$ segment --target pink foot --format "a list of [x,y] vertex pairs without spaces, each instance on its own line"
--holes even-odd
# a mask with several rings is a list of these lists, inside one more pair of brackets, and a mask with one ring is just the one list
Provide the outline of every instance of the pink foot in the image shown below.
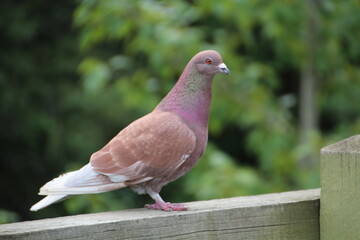
[[167,202],[159,203],[161,202],[157,202],[154,204],[146,204],[145,207],[151,209],[158,210],[169,211],[167,212],[174,211],[185,211],[189,209],[182,204],[180,203],[173,203]]

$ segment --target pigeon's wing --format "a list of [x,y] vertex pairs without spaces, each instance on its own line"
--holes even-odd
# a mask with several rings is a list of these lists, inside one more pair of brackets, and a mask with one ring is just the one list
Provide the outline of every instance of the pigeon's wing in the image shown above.
[[188,158],[195,148],[196,144],[196,137],[192,130],[177,116],[169,112],[155,111],[135,121],[124,129],[100,150],[91,156],[90,163],[95,171],[109,176],[113,182],[125,182],[138,183],[146,181],[156,177],[166,176],[178,168]]

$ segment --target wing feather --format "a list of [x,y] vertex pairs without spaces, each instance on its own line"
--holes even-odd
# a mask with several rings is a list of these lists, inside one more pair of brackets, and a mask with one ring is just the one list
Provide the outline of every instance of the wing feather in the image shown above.
[[135,121],[124,129],[99,151],[94,153],[91,157],[90,162],[95,171],[108,176],[120,175],[128,177],[131,180],[135,180],[145,178],[151,179],[160,176],[165,176],[172,173],[177,167],[181,166],[194,150],[196,145],[196,139],[195,135],[189,127],[177,116],[172,113],[155,110],[155,111]]

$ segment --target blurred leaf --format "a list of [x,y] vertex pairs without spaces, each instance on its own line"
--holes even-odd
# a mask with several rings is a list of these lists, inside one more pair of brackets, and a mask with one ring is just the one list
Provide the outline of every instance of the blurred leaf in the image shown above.
[[16,222],[20,220],[20,216],[17,213],[5,210],[0,209],[0,224],[10,223],[12,222]]

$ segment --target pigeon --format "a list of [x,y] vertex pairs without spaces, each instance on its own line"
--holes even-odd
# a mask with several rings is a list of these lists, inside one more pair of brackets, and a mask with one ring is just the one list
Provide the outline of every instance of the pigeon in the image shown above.
[[208,50],[197,53],[189,62],[175,85],[156,107],[153,111],[133,122],[121,131],[102,148],[91,155],[89,163],[76,171],[66,173],[46,183],[40,190],[39,195],[47,196],[31,207],[30,211],[36,211],[75,195],[100,193],[127,187],[140,194],[147,194],[156,202],[152,204],[146,204],[145,208],[167,211],[184,211],[188,209],[184,204],[165,202],[159,194],[164,185],[179,178],[192,169],[202,155],[206,147],[208,138],[208,122],[212,91],[212,85],[213,77],[218,73],[230,74],[219,53],[213,50]]

